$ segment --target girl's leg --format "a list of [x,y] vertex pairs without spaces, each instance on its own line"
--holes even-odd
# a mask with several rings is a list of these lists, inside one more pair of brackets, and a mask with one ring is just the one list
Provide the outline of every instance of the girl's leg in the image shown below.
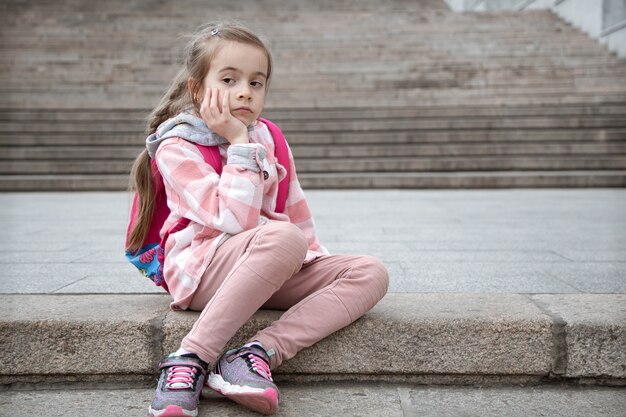
[[291,358],[300,350],[313,344],[354,321],[377,303],[385,295],[388,284],[388,273],[377,259],[364,256],[326,256],[306,265],[280,287],[262,307],[289,309],[282,317],[267,328],[259,332],[243,347],[226,352],[219,360],[208,378],[208,385],[225,396],[255,411],[270,415],[275,412],[279,398],[278,390],[271,377],[270,369],[279,365],[283,360]]
[[293,357],[296,353],[355,321],[373,307],[385,294],[388,288],[388,271],[378,259],[368,256],[325,256],[303,266],[301,270],[288,280],[262,307],[274,309],[289,309],[280,318],[265,329],[258,332],[250,341],[259,340],[265,349],[274,353],[270,358],[272,368],[279,366],[283,361]]
[[242,325],[289,279],[300,270],[307,251],[307,244],[305,236],[299,228],[287,222],[274,222],[230,237],[218,250],[204,275],[191,303],[190,309],[203,311],[191,330],[181,343],[182,348],[197,354],[201,359],[211,364],[215,364],[225,345]]

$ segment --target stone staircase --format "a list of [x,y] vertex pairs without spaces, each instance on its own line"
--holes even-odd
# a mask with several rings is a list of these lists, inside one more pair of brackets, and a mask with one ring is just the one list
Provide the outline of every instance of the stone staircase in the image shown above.
[[33,3],[9,0],[0,5],[0,49],[5,58],[0,63],[0,190],[125,190],[132,161],[143,147],[145,118],[176,71],[185,32],[215,17],[240,19],[267,36],[273,49],[276,67],[265,115],[282,126],[297,159],[299,176],[305,188],[610,187],[626,185],[626,63],[547,11],[480,13],[453,13],[442,0],[395,0],[381,5],[375,1],[303,2],[273,1],[215,2],[209,6],[199,0],[186,1],[184,10],[176,3],[139,0],[92,3],[82,0]]

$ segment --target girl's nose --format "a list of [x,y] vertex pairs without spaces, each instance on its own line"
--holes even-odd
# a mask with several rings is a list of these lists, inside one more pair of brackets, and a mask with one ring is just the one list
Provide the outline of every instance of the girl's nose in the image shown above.
[[237,94],[237,98],[240,99],[249,99],[251,95],[250,92],[250,88],[246,85],[243,86],[242,85]]

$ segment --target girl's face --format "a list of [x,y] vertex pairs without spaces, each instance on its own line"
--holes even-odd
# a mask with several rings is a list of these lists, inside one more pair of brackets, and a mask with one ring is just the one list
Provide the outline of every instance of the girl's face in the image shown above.
[[209,71],[204,80],[204,88],[218,88],[220,92],[220,103],[224,91],[229,91],[230,101],[230,111],[232,115],[248,126],[258,119],[264,107],[267,80],[268,60],[263,50],[255,46],[232,41],[225,41],[211,62]]

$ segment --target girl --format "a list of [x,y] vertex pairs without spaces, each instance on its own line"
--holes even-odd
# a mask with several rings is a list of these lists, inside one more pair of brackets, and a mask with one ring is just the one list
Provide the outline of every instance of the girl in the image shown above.
[[[174,309],[202,311],[199,318],[181,343],[179,350],[166,357],[159,365],[160,374],[157,389],[148,416],[195,416],[203,384],[250,409],[269,415],[275,413],[280,393],[272,379],[271,370],[300,351],[353,322],[369,310],[386,294],[389,274],[379,260],[365,256],[332,256],[320,245],[308,205],[296,175],[293,159],[289,151],[290,179],[283,213],[276,212],[277,185],[287,172],[274,156],[274,142],[266,124],[259,120],[272,73],[272,59],[269,51],[260,39],[244,27],[234,24],[209,24],[198,31],[188,47],[185,64],[158,106],[151,115],[147,148],[136,160],[131,175],[140,197],[140,217],[134,229],[127,249],[137,249],[143,241],[151,217],[153,192],[151,158],[155,161],[162,176],[171,213],[161,231],[167,231],[182,218],[191,220],[186,228],[169,235],[165,243],[163,271]],[[288,310],[275,323],[258,333],[245,345],[220,355],[227,342],[259,308]],[[195,143],[219,146],[224,168],[220,176],[203,158]]]

